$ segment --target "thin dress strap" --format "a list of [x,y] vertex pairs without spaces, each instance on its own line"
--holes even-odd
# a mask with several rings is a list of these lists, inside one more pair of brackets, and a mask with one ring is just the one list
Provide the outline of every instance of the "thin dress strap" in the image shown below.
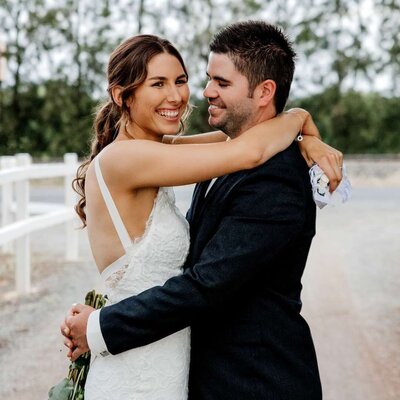
[[102,195],[111,218],[115,228],[123,247],[125,251],[132,246],[133,243],[125,226],[114,202],[101,172],[99,160],[99,155],[94,158],[95,164],[95,170],[96,176]]

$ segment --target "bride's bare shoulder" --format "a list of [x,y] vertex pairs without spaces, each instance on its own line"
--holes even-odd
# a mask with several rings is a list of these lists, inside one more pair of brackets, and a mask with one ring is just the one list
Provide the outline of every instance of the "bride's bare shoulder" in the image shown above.
[[100,154],[98,155],[102,174],[106,180],[113,181],[126,182],[128,186],[133,186],[138,170],[150,161],[157,159],[157,155],[160,150],[160,146],[168,146],[148,140],[123,140],[112,143],[102,150]]

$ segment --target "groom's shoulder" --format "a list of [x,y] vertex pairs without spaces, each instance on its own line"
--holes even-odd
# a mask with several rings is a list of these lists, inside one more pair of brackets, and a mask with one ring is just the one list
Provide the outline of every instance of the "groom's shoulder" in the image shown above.
[[294,142],[286,149],[280,152],[273,157],[265,163],[253,171],[255,174],[260,176],[265,175],[287,175],[300,177],[301,176],[308,175],[308,168],[305,160],[301,154],[298,144]]
[[225,194],[240,192],[251,193],[255,194],[270,190],[272,187],[278,190],[278,186],[296,186],[300,185],[303,186],[305,182],[309,182],[308,167],[304,159],[301,154],[297,143],[294,143],[285,150],[277,154],[265,163],[258,167],[248,170],[242,170],[230,175],[226,182],[229,187]]
[[[278,153],[268,161],[271,161],[270,165],[285,164],[290,165],[299,163],[301,161],[305,161],[301,154],[299,147],[297,143],[298,142],[293,142],[289,147],[282,151]],[[268,165],[268,162],[264,164],[264,165]]]

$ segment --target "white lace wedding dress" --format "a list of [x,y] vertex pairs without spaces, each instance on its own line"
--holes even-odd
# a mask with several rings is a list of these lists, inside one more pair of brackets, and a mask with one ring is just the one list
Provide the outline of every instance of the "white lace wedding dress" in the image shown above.
[[[173,189],[160,187],[143,236],[135,241],[131,240],[104,181],[97,156],[94,161],[97,180],[117,232],[124,247],[126,254],[106,268],[101,275],[107,290],[108,301],[106,306],[143,291],[157,285],[161,285],[170,277],[180,274],[189,248],[189,228],[186,220],[176,207]],[[85,387],[85,400],[186,400],[188,379],[190,350],[190,332],[187,328],[151,344],[118,354],[105,357],[97,357],[92,361]]]

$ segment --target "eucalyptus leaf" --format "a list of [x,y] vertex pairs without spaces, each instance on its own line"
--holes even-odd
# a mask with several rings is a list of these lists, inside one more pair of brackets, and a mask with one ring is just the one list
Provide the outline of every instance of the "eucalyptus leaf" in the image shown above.
[[72,395],[74,388],[74,386],[72,380],[65,378],[64,379],[50,389],[48,395],[49,393],[49,400],[70,400],[70,396]]

